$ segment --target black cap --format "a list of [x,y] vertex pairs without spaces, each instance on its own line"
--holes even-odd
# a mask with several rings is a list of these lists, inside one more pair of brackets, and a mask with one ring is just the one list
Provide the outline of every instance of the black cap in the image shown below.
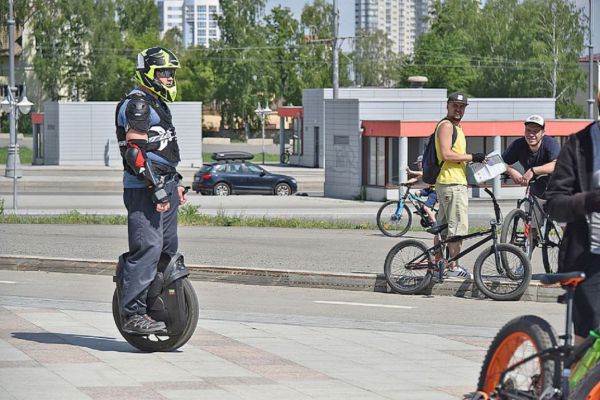
[[458,92],[455,92],[449,95],[447,103],[452,103],[450,102],[458,103],[468,105],[468,100],[466,96],[462,93]]

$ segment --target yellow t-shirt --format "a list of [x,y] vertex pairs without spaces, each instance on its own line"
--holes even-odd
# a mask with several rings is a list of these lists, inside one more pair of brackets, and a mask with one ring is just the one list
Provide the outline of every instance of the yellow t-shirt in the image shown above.
[[[435,183],[444,184],[467,184],[466,171],[466,162],[462,162],[444,161],[437,179]],[[462,129],[460,126],[456,126],[457,134],[456,140],[452,146],[453,151],[459,154],[466,154],[466,140]],[[435,144],[438,161],[440,164],[442,161],[437,132],[440,126],[439,124],[436,128]]]

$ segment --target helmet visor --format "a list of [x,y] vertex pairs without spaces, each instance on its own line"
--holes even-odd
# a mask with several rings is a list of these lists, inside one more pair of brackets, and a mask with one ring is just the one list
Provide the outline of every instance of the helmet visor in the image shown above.
[[175,77],[176,69],[172,68],[167,68],[169,69],[157,69],[155,72],[155,77],[158,78],[173,78]]

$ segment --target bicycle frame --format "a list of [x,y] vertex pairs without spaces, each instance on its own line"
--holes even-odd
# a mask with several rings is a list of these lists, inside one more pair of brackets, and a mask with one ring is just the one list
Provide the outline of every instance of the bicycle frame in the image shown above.
[[[525,197],[517,201],[517,208],[521,208],[523,204],[527,203],[528,207],[525,211],[527,222],[526,220],[527,225],[526,236],[529,236],[529,230],[531,226],[530,222],[534,220],[536,230],[539,226],[539,230],[537,238],[539,242],[545,242],[544,234],[546,229],[546,226],[550,218],[549,216],[540,204],[537,197],[531,193],[530,186],[528,184],[526,191]],[[542,221],[538,221],[538,215],[541,215]],[[554,226],[558,225],[554,222],[552,222]]]
[[[398,202],[398,206],[394,214],[394,215],[399,216],[403,209],[407,200],[413,205],[421,217],[426,217],[426,216],[422,210],[422,206],[425,206],[426,201],[421,199],[420,197],[415,194],[410,192],[410,186],[406,186],[406,190],[404,194],[400,197]],[[434,206],[432,209],[433,213],[437,212]]]
[[[504,265],[498,253],[497,248],[498,239],[497,226],[501,224],[500,210],[495,198],[489,189],[485,188],[485,191],[492,197],[496,219],[491,221],[490,222],[490,228],[484,231],[460,236],[455,236],[446,240],[442,240],[441,233],[437,232],[438,244],[435,245],[427,249],[427,253],[439,254],[443,254],[445,245],[449,243],[466,240],[476,237],[485,236],[485,237],[452,257],[448,258],[445,263],[448,263],[456,261],[465,255],[471,252],[485,243],[491,240],[493,243],[496,265]],[[434,265],[433,269],[439,268],[440,280],[442,277],[443,269],[437,265]],[[408,262],[410,263],[414,262],[416,258]],[[428,270],[432,267],[428,265]],[[511,273],[507,269],[506,272]]]

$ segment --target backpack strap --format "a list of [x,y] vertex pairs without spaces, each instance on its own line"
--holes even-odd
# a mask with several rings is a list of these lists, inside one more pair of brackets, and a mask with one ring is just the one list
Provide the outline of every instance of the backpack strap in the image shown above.
[[[437,134],[439,126],[443,121],[447,120],[452,123],[453,130],[451,147],[454,145],[457,139],[457,130],[455,125],[446,117],[445,117],[439,121],[436,125],[436,128],[434,133],[435,137],[434,141],[435,140],[437,140]],[[439,163],[440,167],[443,165],[444,161],[443,160]]]

